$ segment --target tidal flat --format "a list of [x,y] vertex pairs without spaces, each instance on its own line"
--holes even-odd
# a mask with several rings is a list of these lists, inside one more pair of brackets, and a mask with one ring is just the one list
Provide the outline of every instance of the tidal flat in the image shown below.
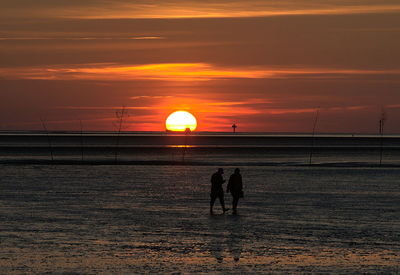
[[[275,167],[241,166],[244,183],[245,198],[239,202],[239,215],[223,214],[217,200],[215,207],[216,215],[209,216],[209,201],[210,177],[217,166],[137,165],[1,165],[0,224],[1,255],[0,268],[3,274],[47,273],[52,274],[88,274],[197,273],[232,274],[236,273],[309,274],[331,273],[350,274],[398,274],[400,270],[400,168],[358,167]],[[235,167],[225,166],[225,178],[229,177]],[[227,193],[225,199],[228,206],[232,199]]]

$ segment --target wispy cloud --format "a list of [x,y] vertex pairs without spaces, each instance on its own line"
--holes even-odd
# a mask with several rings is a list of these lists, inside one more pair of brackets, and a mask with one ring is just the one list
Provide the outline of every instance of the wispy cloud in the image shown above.
[[166,37],[158,36],[137,36],[115,37],[97,37],[93,36],[81,37],[59,37],[55,36],[53,37],[39,36],[33,37],[35,36],[29,36],[25,37],[0,37],[0,41],[25,41],[46,40],[50,41],[59,40],[67,40],[76,41],[97,40],[111,40],[115,41],[122,40],[155,40],[166,39]]
[[274,79],[297,78],[325,79],[334,78],[347,78],[352,76],[381,75],[400,75],[400,70],[373,70],[351,69],[329,68],[291,67],[290,68],[253,66],[249,67],[227,67],[204,63],[168,63],[156,64],[136,65],[130,66],[126,65],[106,64],[91,64],[71,66],[60,66],[39,68],[35,67],[25,68],[0,68],[0,72],[3,78],[18,79],[66,80],[86,80],[109,81],[148,80],[179,81],[200,81],[220,79],[246,78],[253,79],[269,78]]
[[182,0],[148,1],[144,0],[130,1],[126,0],[100,1],[87,0],[75,1],[63,1],[43,0],[39,5],[34,1],[24,1],[26,5],[21,5],[20,1],[5,0],[3,7],[3,11],[5,16],[12,14],[16,17],[30,16],[37,17],[89,18],[97,19],[100,18],[208,18],[241,17],[279,16],[302,15],[356,14],[375,13],[388,13],[400,11],[400,6],[398,2],[392,0],[374,1],[352,1],[330,0],[321,1],[315,0],[284,0],[280,1],[266,0],[249,0],[245,1],[235,0],[204,1]]
[[400,109],[400,104],[389,104],[391,105],[386,105],[385,108],[392,109]]
[[[268,110],[266,110],[266,113],[272,115],[293,114],[308,113],[312,113],[316,111],[318,109],[314,108],[275,108],[273,107]],[[358,111],[370,108],[372,107],[368,105],[361,105],[359,106],[338,106],[319,108],[322,112],[337,112],[354,111]]]
[[101,19],[105,18],[109,19],[132,18],[233,18],[256,17],[288,16],[303,15],[327,15],[366,14],[395,13],[400,12],[400,5],[367,5],[345,6],[323,6],[312,8],[308,8],[292,9],[289,7],[278,9],[269,5],[261,6],[259,10],[252,10],[247,7],[245,2],[228,5],[224,7],[221,6],[212,8],[201,6],[166,9],[161,7],[152,11],[144,9],[141,13],[132,14],[126,11],[121,11],[114,13],[95,14],[65,15],[65,17],[92,19]]
[[[54,109],[69,110],[120,110],[121,108],[121,106],[56,106],[52,108]],[[147,106],[125,106],[124,108],[128,110],[148,110],[153,109],[153,107]]]
[[144,99],[157,99],[170,98],[173,96],[154,96],[142,95],[138,95],[140,96],[134,96],[129,98],[133,100]]

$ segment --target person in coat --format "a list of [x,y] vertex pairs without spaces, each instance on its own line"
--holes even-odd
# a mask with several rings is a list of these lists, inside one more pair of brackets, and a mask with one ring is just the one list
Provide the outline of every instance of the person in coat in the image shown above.
[[232,198],[232,204],[233,214],[237,214],[237,208],[238,202],[240,198],[243,198],[243,190],[242,177],[240,173],[240,169],[236,168],[233,174],[230,176],[229,181],[227,187],[227,193],[231,192]]
[[213,214],[213,206],[214,204],[216,199],[219,198],[220,203],[222,207],[224,213],[230,209],[225,208],[224,197],[223,187],[222,186],[225,181],[222,176],[224,172],[222,168],[220,168],[212,175],[211,180],[211,190],[210,197],[211,197],[210,204],[210,214]]

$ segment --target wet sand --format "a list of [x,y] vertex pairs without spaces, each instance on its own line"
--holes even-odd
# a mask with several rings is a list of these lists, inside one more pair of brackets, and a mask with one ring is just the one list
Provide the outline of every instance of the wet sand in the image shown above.
[[[400,270],[400,170],[396,168],[280,167],[267,167],[245,166],[241,168],[245,186],[245,199],[239,203],[239,215],[220,214],[220,205],[216,203],[214,216],[208,215],[209,191],[209,178],[216,166],[168,166],[102,165],[98,166],[64,165],[2,165],[0,172],[1,182],[0,209],[1,248],[0,269],[5,274],[47,273],[56,274],[70,273],[85,274],[202,273],[233,274],[242,273],[305,274],[337,273],[342,274],[398,274]],[[234,167],[226,167],[226,178]],[[231,200],[228,194],[225,201],[229,204]]]

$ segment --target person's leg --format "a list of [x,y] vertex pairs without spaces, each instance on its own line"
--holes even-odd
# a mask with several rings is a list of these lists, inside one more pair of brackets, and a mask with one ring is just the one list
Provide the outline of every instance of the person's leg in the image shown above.
[[233,196],[232,201],[232,203],[233,213],[237,213],[237,207],[239,199],[239,197],[237,196]]
[[213,206],[215,202],[216,198],[217,197],[213,194],[211,194],[210,197],[211,197],[210,204],[210,213],[213,213]]
[[223,191],[221,192],[220,192],[218,196],[219,196],[220,203],[223,210],[223,212],[225,212],[229,210],[230,209],[225,208],[224,195]]

